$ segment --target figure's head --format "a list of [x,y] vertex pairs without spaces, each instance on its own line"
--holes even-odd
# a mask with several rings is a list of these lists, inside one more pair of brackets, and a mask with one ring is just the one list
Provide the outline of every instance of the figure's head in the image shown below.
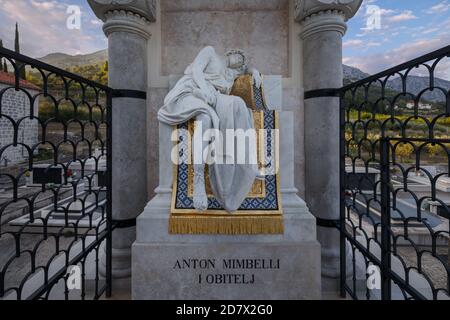
[[227,66],[232,69],[238,69],[243,68],[246,64],[246,59],[244,51],[243,51],[239,49],[232,49],[226,53],[227,61]]

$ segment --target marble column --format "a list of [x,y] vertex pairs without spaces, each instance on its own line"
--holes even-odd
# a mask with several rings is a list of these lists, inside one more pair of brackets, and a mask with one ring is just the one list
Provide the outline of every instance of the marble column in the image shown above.
[[[329,97],[305,98],[305,178],[306,202],[311,211],[316,217],[329,220],[339,220],[340,200],[339,131],[339,97]],[[343,83],[342,52],[342,38],[347,30],[346,21],[352,17],[360,7],[362,0],[337,0],[333,1],[317,0],[301,0],[296,2],[296,21],[302,24],[303,56],[304,88],[305,92],[316,90],[342,87]],[[318,238],[322,248],[322,276],[335,278],[339,276],[340,238],[337,230],[318,226],[317,230]]]
[[[113,98],[112,109],[112,215],[114,220],[131,220],[135,218],[142,212],[148,200],[147,185],[147,143],[146,138],[147,134],[146,121],[147,117],[146,100],[141,98],[128,96],[129,97]],[[131,0],[126,2],[97,0],[88,0],[90,5],[96,16],[104,22],[103,29],[108,39],[109,73],[109,86],[114,89],[135,92],[147,92],[147,46],[151,35],[149,31],[150,23],[154,21],[154,1]],[[136,235],[135,227],[115,229],[112,239],[112,273],[114,278],[127,277],[131,276],[131,246],[135,239]]]

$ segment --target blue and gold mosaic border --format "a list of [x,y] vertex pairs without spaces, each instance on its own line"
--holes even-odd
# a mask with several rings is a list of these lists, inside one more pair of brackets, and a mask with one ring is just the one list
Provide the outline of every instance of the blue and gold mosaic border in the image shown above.
[[[264,140],[266,147],[266,172],[273,172],[274,174],[266,175],[264,184],[265,190],[265,197],[249,197],[244,200],[236,214],[281,214],[281,203],[279,177],[279,173],[276,169],[278,162],[278,149],[275,129],[278,129],[278,115],[277,111],[267,110],[262,112],[264,113],[264,127],[266,133]],[[179,126],[177,131],[178,143],[177,141],[180,164],[175,166],[172,203],[172,213],[187,214],[199,213],[193,206],[193,198],[189,196],[188,187],[188,171],[189,167],[187,159],[189,152],[190,143],[187,134],[188,124],[186,123]],[[208,197],[208,210],[201,214],[228,214],[214,197]]]

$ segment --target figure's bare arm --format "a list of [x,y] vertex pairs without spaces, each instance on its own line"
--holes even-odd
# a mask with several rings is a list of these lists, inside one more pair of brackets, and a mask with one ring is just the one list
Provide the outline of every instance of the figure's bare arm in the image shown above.
[[257,88],[260,88],[262,85],[262,77],[260,72],[255,68],[250,68],[246,65],[239,69],[232,69],[232,73],[233,71],[235,75],[235,78],[241,75],[247,74],[251,74],[253,78],[254,83]]
[[262,85],[262,77],[260,72],[255,68],[250,68],[249,70],[249,74],[252,74],[254,83],[257,88],[260,88]]
[[202,49],[195,59],[192,65],[193,71],[193,78],[195,82],[200,89],[201,92],[207,101],[208,103],[212,103],[215,98],[214,92],[212,92],[211,88],[207,84],[206,79],[205,81],[204,71],[214,55],[216,54],[214,49],[209,46]]

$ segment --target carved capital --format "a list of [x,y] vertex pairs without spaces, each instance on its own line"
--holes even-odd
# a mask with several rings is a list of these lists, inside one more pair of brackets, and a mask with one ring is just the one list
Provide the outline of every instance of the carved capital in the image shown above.
[[295,17],[296,21],[302,23],[303,27],[301,35],[302,39],[306,39],[310,36],[319,32],[338,32],[343,36],[347,29],[346,21],[355,15],[362,3],[362,0],[297,0],[295,7]]
[[152,36],[149,30],[149,21],[139,15],[129,12],[122,10],[113,10],[115,11],[110,11],[105,14],[106,20],[103,26],[103,30],[106,36],[108,36],[115,32],[125,32],[137,34],[141,36],[146,39],[148,39]]
[[322,32],[337,32],[344,36],[347,30],[347,26],[344,15],[341,11],[333,10],[328,10],[315,13],[305,18],[302,24],[303,28],[301,34],[301,38],[305,39],[317,33]]
[[362,0],[296,0],[295,7],[295,20],[298,22],[303,22],[307,18],[315,14],[322,12],[339,12],[344,16],[344,21],[348,20],[354,16],[362,4]]
[[155,0],[87,0],[90,6],[98,18],[104,22],[108,19],[107,13],[113,11],[123,11],[133,13],[138,15],[144,18],[150,22],[156,21],[156,7]]
[[103,29],[107,36],[114,32],[128,32],[138,34],[147,39],[151,36],[149,29],[149,23],[155,21],[155,0],[88,0],[88,2],[96,16],[104,22]]

